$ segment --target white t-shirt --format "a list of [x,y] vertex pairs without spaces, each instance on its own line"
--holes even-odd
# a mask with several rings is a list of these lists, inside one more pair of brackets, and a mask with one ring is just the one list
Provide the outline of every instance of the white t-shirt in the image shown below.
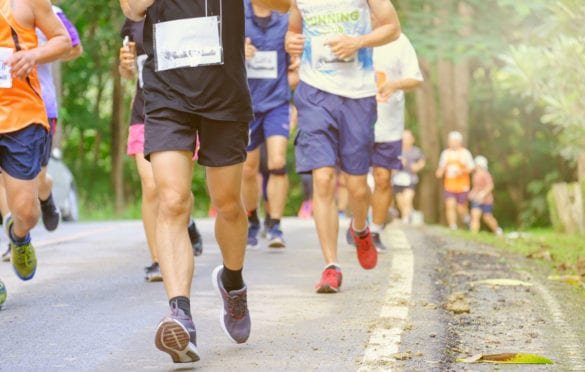
[[369,48],[360,49],[353,57],[343,60],[337,58],[325,44],[330,39],[339,35],[358,36],[368,34],[372,31],[371,20],[371,14],[368,0],[297,0],[297,6],[303,18],[303,33],[306,38],[305,47],[301,62],[300,79],[307,84],[323,91],[340,96],[353,99],[372,97],[376,95],[375,76],[373,62],[373,50]]
[[[403,33],[397,40],[389,44],[374,49],[374,65],[378,78],[383,80],[377,82],[380,84],[386,81],[395,81],[407,79],[412,79],[420,81],[424,80],[419,65],[418,59],[414,48],[407,37]],[[397,91],[384,103],[378,103],[378,121],[375,127],[375,139],[377,143],[392,142],[401,140],[403,134],[405,122],[405,96],[403,91]]]

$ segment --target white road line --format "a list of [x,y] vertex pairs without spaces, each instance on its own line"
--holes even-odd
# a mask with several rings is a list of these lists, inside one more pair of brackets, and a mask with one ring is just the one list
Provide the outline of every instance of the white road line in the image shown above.
[[385,303],[381,309],[379,323],[373,330],[360,367],[358,371],[370,371],[379,370],[390,371],[395,360],[393,356],[398,353],[404,329],[407,324],[409,313],[409,305],[412,293],[414,269],[414,258],[411,246],[404,232],[396,229],[388,229],[384,234],[385,239],[391,242],[392,263],[389,288],[386,293]]

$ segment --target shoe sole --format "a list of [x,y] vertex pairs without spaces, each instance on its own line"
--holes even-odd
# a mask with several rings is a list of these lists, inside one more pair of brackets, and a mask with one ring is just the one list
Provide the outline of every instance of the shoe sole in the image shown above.
[[155,339],[155,344],[158,349],[170,355],[174,363],[191,363],[199,361],[200,359],[197,348],[195,345],[191,343],[189,333],[182,324],[172,319],[166,319],[160,323],[157,329]]
[[46,222],[44,218],[42,218],[43,224],[46,230],[50,232],[52,232],[56,230],[60,224],[61,216],[60,212],[58,210],[57,215],[57,222],[53,225]]
[[339,288],[335,288],[328,285],[323,285],[325,286],[321,286],[316,289],[316,292],[320,294],[334,294],[339,292]]
[[150,283],[158,282],[162,282],[163,280],[162,274],[158,276],[146,277],[145,280]]
[[274,249],[282,249],[286,248],[286,244],[281,240],[274,240],[269,242],[268,247]]
[[218,284],[219,278],[219,274],[222,270],[222,266],[217,266],[214,270],[212,274],[212,282],[214,289],[215,287],[216,292],[220,299],[221,307],[219,313],[219,321],[222,329],[228,338],[234,343],[239,344],[239,342],[234,339],[229,333],[225,324],[224,318],[225,314],[224,305],[224,301]]

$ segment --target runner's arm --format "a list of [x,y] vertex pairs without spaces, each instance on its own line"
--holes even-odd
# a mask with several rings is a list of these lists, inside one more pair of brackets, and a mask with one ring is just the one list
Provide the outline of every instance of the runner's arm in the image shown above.
[[389,81],[382,85],[378,90],[378,101],[382,102],[386,102],[395,92],[400,91],[408,92],[414,90],[419,87],[422,83],[422,81],[410,78],[406,78],[408,79],[404,79],[393,81]]
[[424,158],[417,161],[417,162],[412,165],[411,169],[413,173],[418,173],[423,169],[424,169],[426,165],[426,161]]
[[284,13],[288,12],[291,6],[291,0],[256,0],[259,4],[259,5]]
[[63,58],[62,57],[62,61],[71,61],[76,59],[80,57],[83,52],[83,48],[78,31],[71,21],[67,18],[65,14],[60,11],[57,15],[65,27],[69,35],[72,44],[72,48],[68,55]]
[[296,1],[293,0],[289,14],[289,26],[288,31],[286,35],[285,42],[285,48],[287,52],[293,57],[300,57],[304,51],[305,38],[302,32],[303,23],[302,16],[296,4]]

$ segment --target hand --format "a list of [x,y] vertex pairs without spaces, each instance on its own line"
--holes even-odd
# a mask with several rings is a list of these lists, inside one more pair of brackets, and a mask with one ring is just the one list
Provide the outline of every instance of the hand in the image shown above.
[[124,70],[130,73],[136,73],[136,56],[135,52],[133,52],[129,46],[125,46],[120,49],[120,67]]
[[361,47],[361,43],[358,38],[345,35],[342,35],[331,38],[324,44],[329,46],[334,55],[339,58],[343,60],[347,60],[352,58],[358,51]]
[[288,53],[293,57],[299,57],[303,54],[305,43],[305,36],[302,34],[287,32],[285,43],[285,48]]
[[246,38],[245,43],[245,56],[246,60],[250,60],[254,58],[256,54],[257,50],[257,48],[253,45],[251,40],[250,38]]
[[291,57],[290,62],[289,69],[288,67],[289,72],[296,72],[296,70],[298,70],[301,64],[301,58],[298,56],[294,57]]
[[12,77],[24,80],[30,74],[37,64],[36,59],[36,52],[33,50],[24,50],[13,53],[5,62],[11,69]]
[[384,103],[388,101],[392,95],[398,91],[393,82],[389,81],[379,87],[377,91],[377,101],[381,103]]

